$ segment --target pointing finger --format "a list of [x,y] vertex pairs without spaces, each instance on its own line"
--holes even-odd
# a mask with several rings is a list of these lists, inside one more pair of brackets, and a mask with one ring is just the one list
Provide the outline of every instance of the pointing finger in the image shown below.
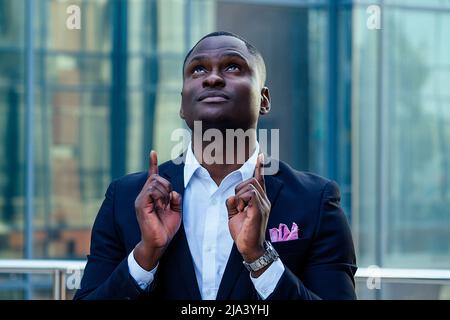
[[151,176],[153,174],[158,174],[158,166],[157,155],[156,151],[152,150],[150,153],[149,162],[149,176]]
[[255,170],[255,177],[256,179],[259,183],[264,191],[265,191],[265,183],[263,170],[264,158],[264,154],[262,153],[258,155]]

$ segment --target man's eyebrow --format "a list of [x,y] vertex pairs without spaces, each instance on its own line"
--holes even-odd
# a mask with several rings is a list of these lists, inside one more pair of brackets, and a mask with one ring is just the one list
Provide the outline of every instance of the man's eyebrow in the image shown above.
[[[226,52],[222,54],[221,53],[220,57],[235,57],[239,58],[243,60],[248,64],[248,60],[242,55],[240,53],[234,52]],[[190,64],[195,61],[201,61],[206,59],[209,57],[206,55],[198,55],[193,57],[189,60],[188,64]]]
[[236,52],[227,52],[223,54],[222,53],[221,57],[237,57],[243,60],[247,63],[248,63],[247,59],[242,55]]
[[186,64],[189,64],[195,61],[201,61],[206,59],[208,57],[205,55],[198,55],[196,56],[195,56],[189,59],[188,63]]

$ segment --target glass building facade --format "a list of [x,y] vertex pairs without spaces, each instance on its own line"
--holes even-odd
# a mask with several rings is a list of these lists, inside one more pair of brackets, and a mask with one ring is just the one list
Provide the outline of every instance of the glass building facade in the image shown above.
[[[450,269],[450,91],[447,84],[450,79],[450,0],[386,0],[382,1],[310,0],[0,0],[0,259],[84,259],[88,253],[91,228],[110,181],[127,173],[146,170],[149,150],[157,150],[161,162],[170,158],[171,148],[177,143],[170,141],[172,130],[185,126],[179,117],[182,63],[186,52],[204,34],[218,29],[239,33],[260,49],[266,61],[273,108],[270,115],[261,119],[260,128],[280,128],[280,158],[299,170],[312,171],[336,180],[341,188],[342,204],[351,224],[359,267],[377,266],[387,268]],[[385,283],[380,290],[368,290],[364,281],[357,285],[359,297],[370,299],[409,298],[450,299],[450,287],[440,283]],[[0,275],[0,298],[45,298],[51,279]],[[66,24],[71,15],[69,5],[80,7],[80,29],[69,29]],[[368,9],[372,4],[379,8],[380,29],[368,26],[374,13]]]

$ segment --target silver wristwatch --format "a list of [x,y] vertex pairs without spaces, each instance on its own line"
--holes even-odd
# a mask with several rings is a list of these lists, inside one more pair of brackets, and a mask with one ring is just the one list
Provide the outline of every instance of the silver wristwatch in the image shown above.
[[265,249],[265,253],[259,258],[253,262],[249,263],[243,261],[243,263],[247,270],[251,272],[255,272],[263,268],[273,261],[277,260],[279,256],[278,254],[269,241],[265,241],[264,244]]

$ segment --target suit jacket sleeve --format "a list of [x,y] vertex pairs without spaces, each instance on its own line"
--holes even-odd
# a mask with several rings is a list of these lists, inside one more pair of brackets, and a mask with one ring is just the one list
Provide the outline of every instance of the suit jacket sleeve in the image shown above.
[[348,299],[356,299],[354,277],[357,268],[353,243],[350,228],[345,215],[340,206],[340,194],[336,182],[329,181],[323,189],[320,210],[320,214],[306,264],[299,278],[285,266],[285,270],[274,291],[267,299],[331,299],[335,300]]
[[112,182],[108,188],[104,200],[96,218],[92,231],[90,253],[81,283],[80,288],[73,299],[135,299],[143,292],[131,276],[129,272],[127,260],[127,253],[122,244],[121,237],[116,227],[115,218],[115,184],[118,182]]

